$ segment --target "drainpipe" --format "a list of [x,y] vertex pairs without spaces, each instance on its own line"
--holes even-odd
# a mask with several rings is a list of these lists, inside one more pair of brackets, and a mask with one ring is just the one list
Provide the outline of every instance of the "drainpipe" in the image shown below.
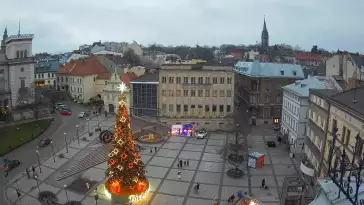
[[[317,172],[315,172],[315,182],[320,175],[324,158],[326,148],[326,144],[328,131],[329,128],[328,128],[330,117],[330,113],[331,103],[328,103],[328,114],[326,119],[326,123],[324,133],[323,145],[320,157],[319,166]],[[329,164],[328,166],[330,166]]]

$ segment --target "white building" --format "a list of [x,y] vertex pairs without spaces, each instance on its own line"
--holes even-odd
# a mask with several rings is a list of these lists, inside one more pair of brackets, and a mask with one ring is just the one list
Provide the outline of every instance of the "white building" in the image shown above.
[[[5,107],[9,106],[9,108],[14,107],[18,105],[20,101],[25,101],[19,99],[19,88],[30,88],[34,81],[34,60],[32,56],[32,41],[35,35],[31,34],[20,34],[20,30],[18,35],[12,35],[8,37],[7,33],[7,29],[5,29],[2,42],[1,41],[0,60],[0,105]],[[31,102],[34,100],[30,95],[26,101]]]
[[119,88],[118,88],[121,83],[124,83],[127,87],[127,88],[124,92],[124,94],[126,99],[126,103],[130,114],[131,99],[130,86],[129,88],[130,81],[138,77],[132,72],[122,73],[124,74],[120,75],[115,71],[110,77],[107,82],[108,82],[103,91],[104,101],[104,105],[106,112],[113,113],[117,113],[120,94]]
[[284,139],[290,147],[290,151],[295,154],[304,152],[302,145],[303,145],[304,137],[306,135],[308,118],[309,93],[309,89],[334,89],[341,90],[341,88],[332,77],[318,76],[313,77],[309,76],[307,79],[298,81],[292,84],[282,87],[283,91],[282,119],[281,121],[282,123],[281,130]]

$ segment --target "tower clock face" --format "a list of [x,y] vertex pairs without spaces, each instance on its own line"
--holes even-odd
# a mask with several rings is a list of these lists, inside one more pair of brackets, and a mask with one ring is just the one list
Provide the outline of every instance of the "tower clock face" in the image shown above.
[[248,160],[248,166],[252,168],[256,168],[256,159],[255,158],[251,158],[251,156]]

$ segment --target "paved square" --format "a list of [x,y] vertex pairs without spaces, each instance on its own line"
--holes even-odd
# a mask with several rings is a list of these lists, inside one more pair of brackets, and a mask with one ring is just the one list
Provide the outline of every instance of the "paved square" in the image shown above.
[[[269,134],[266,128],[261,135],[263,129],[259,127],[252,127],[252,134],[247,137],[249,149],[244,151],[246,153],[259,152],[265,155],[264,167],[257,169],[246,167],[246,160],[238,166],[246,174],[241,178],[231,178],[225,173],[235,166],[228,162],[222,155],[225,151],[225,144],[235,141],[235,134],[231,133],[217,132],[209,133],[206,139],[197,139],[193,137],[169,137],[166,142],[157,144],[141,144],[146,148],[141,151],[143,161],[146,165],[147,175],[150,185],[150,194],[146,200],[132,204],[139,205],[211,205],[213,198],[217,197],[221,199],[219,204],[224,205],[229,197],[239,191],[245,192],[265,204],[269,205],[280,204],[279,191],[282,189],[284,177],[298,175],[300,160],[289,158],[286,145],[281,145],[275,148],[267,148],[265,143],[269,140],[276,140],[274,133]],[[63,159],[56,157],[56,164],[51,157],[42,162],[42,173],[39,177],[39,186],[41,190],[48,190],[57,194],[60,203],[66,203],[67,199],[63,184],[70,184],[80,176],[98,181],[98,185],[91,187],[88,193],[82,194],[67,190],[69,200],[81,201],[85,204],[94,204],[93,192],[96,187],[100,198],[98,204],[103,205],[110,204],[104,194],[105,171],[108,166],[106,162],[100,164],[92,168],[60,181],[55,180],[63,171],[69,169],[75,161],[99,145],[91,140],[97,140],[97,133],[91,138],[87,137],[89,140],[78,145],[77,140],[70,143],[69,154]],[[40,204],[35,198],[38,192],[36,180],[23,177],[17,182],[20,190],[23,194],[19,200],[12,188],[7,191],[9,198],[16,200],[22,204],[30,204],[35,205]],[[108,120],[101,123],[104,129],[108,129],[116,118],[112,117]],[[265,190],[260,188],[263,177],[270,190]],[[189,160],[189,165],[177,166],[180,160]],[[199,195],[195,192],[194,187],[197,181],[200,185]],[[135,130],[140,129],[136,126],[132,125]],[[181,174],[180,179],[178,175],[179,170]],[[12,187],[16,187],[13,182]],[[61,152],[65,152],[64,148]]]

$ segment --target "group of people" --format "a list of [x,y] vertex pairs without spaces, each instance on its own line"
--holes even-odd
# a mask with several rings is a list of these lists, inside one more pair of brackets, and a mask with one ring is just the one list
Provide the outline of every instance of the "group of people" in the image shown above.
[[228,199],[228,205],[232,205],[234,202],[235,198],[235,194],[232,194]]
[[[150,149],[150,153],[153,153],[153,149],[151,147]],[[154,147],[154,151],[157,152],[157,147]]]
[[177,162],[179,162],[177,165],[178,168],[182,168],[184,166],[189,166],[189,160],[187,159],[188,160],[183,160],[181,159]]

